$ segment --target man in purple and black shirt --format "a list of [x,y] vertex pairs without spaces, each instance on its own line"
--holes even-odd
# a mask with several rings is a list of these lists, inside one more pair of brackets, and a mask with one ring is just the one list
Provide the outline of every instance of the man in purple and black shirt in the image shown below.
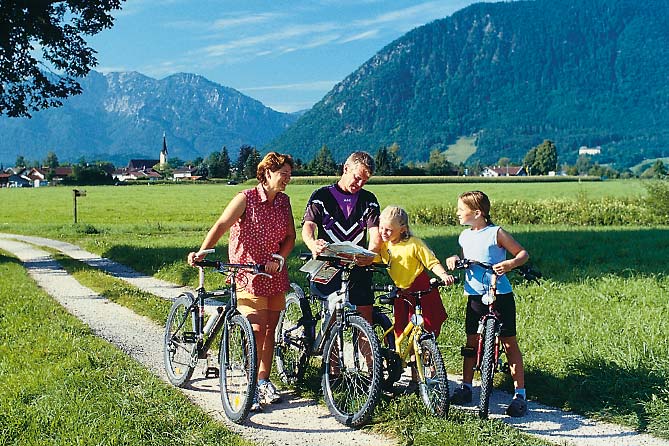
[[[365,248],[369,238],[368,249],[377,252],[381,243],[378,227],[380,210],[378,201],[373,193],[362,188],[374,172],[374,160],[367,152],[353,152],[345,162],[342,175],[338,182],[332,185],[322,187],[313,192],[308,202],[303,219],[302,239],[314,255],[318,255],[324,250],[328,243],[349,241]],[[356,305],[361,315],[371,323],[372,307],[374,296],[372,290],[372,274],[358,266],[353,269],[349,278],[350,302]],[[328,294],[340,288],[341,278],[337,275],[325,286],[319,286],[321,291]],[[373,259],[367,259],[364,263],[369,264]],[[364,266],[363,260],[357,265]]]

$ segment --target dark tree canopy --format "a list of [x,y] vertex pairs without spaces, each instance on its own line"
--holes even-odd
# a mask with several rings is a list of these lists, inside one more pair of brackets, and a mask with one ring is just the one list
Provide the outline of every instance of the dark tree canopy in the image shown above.
[[76,79],[86,76],[97,63],[94,50],[88,46],[84,37],[94,35],[113,25],[111,11],[120,9],[121,0],[68,0],[60,1],[38,0],[1,0],[0,5],[0,115],[6,114],[11,117],[31,117],[31,112],[62,105],[63,98],[81,93],[81,87]]

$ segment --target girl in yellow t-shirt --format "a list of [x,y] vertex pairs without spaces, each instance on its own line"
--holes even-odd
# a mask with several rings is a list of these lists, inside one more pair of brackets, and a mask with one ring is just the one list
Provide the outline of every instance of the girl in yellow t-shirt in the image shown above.
[[[453,284],[455,279],[444,268],[434,254],[425,244],[422,240],[412,235],[409,225],[408,216],[405,210],[396,206],[387,206],[380,215],[379,230],[383,243],[376,259],[389,265],[389,274],[396,286],[402,290],[411,291],[420,291],[429,289],[429,277],[425,270],[428,269],[438,276],[448,285]],[[425,324],[425,329],[438,336],[442,325],[447,317],[438,289],[434,289],[430,293],[423,296],[421,302]],[[395,336],[399,336],[407,324],[414,311],[414,301],[411,305],[405,299],[394,299]],[[409,302],[415,299],[410,295],[406,295]]]

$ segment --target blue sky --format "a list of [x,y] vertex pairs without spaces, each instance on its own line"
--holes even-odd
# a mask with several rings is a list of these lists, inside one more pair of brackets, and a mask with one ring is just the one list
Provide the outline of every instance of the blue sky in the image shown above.
[[416,27],[447,16],[475,1],[464,0],[419,1],[391,0],[361,0],[265,1],[247,0],[225,1],[191,0],[127,0],[123,5],[123,10],[115,13],[115,26],[89,39],[89,43],[98,51],[98,71],[136,71],[159,79],[178,72],[196,73],[220,84],[236,89],[279,111],[290,112],[309,108],[317,102],[335,85],[389,43]]

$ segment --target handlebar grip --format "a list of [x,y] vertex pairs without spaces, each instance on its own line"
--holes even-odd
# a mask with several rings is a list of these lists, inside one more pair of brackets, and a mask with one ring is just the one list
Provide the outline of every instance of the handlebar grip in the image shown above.
[[202,261],[198,261],[194,262],[194,265],[198,267],[208,267],[219,268],[220,264],[220,261],[206,260],[200,260]]
[[309,260],[312,258],[312,253],[310,252],[303,252],[299,254],[299,259],[304,261]]

